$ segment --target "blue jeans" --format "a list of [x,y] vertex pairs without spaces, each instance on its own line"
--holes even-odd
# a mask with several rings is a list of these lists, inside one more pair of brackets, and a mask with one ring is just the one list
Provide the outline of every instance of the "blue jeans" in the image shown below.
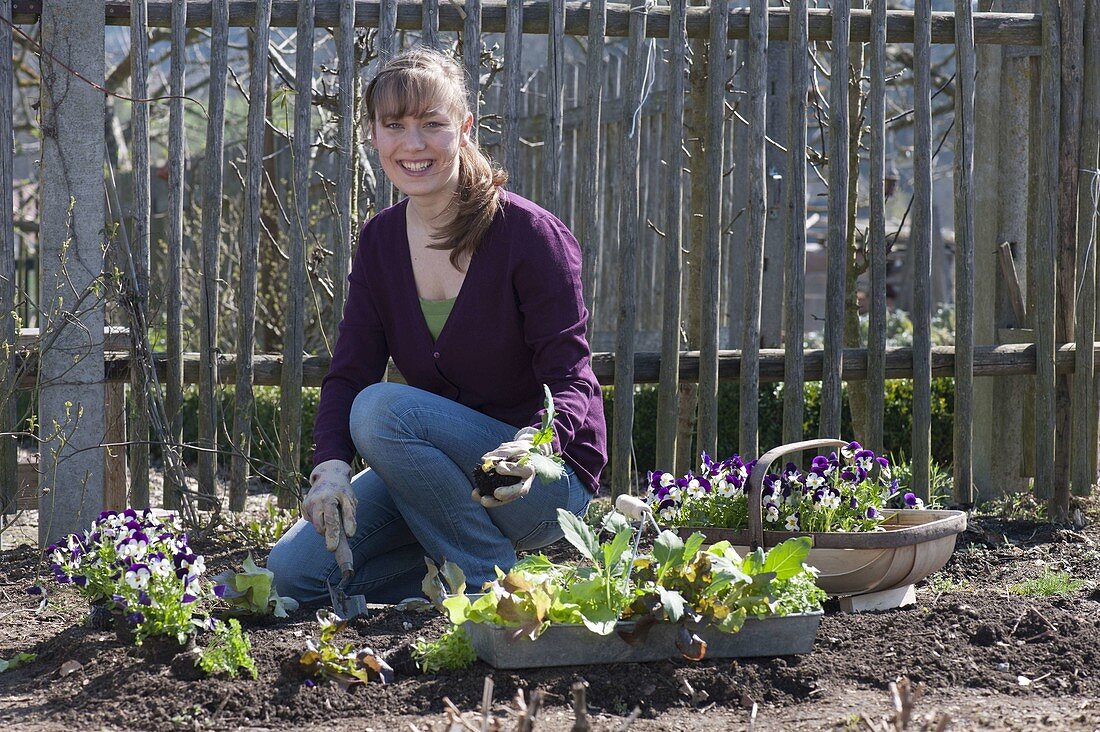
[[[472,499],[472,473],[484,453],[513,438],[516,428],[446,398],[410,386],[383,382],[366,387],[355,399],[350,418],[352,436],[358,451],[370,467],[354,477],[351,484],[358,501],[355,536],[349,539],[357,570],[346,592],[364,595],[368,602],[391,603],[422,594],[421,583],[426,572],[425,557],[456,562],[462,569],[472,590],[495,578],[494,566],[506,571],[516,562],[516,550],[533,550],[552,543],[563,536],[556,519],[558,507],[582,516],[592,495],[567,465],[562,477],[551,485],[541,484],[537,476],[528,495],[503,506],[488,510]],[[326,550],[323,537],[306,520],[300,520],[277,543],[267,560],[279,593],[309,605],[329,603],[326,579],[334,585],[341,579],[333,554]]]

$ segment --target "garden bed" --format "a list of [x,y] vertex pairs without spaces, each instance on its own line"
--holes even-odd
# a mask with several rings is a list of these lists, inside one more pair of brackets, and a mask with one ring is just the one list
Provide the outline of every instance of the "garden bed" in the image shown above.
[[[0,727],[7,729],[279,729],[340,728],[366,730],[444,729],[444,696],[465,712],[480,708],[485,675],[494,678],[497,715],[503,716],[520,688],[545,692],[542,729],[570,729],[570,686],[581,677],[588,682],[588,704],[599,729],[616,729],[636,705],[642,712],[630,729],[737,729],[747,727],[754,703],[757,729],[821,730],[855,723],[861,713],[878,720],[891,711],[887,684],[903,674],[929,690],[916,705],[918,715],[946,711],[956,720],[950,729],[1095,729],[1100,723],[1100,624],[1100,531],[1094,526],[1073,532],[1032,521],[974,517],[946,567],[918,586],[918,604],[901,610],[852,616],[827,608],[813,653],[801,657],[662,662],[499,672],[480,662],[464,672],[417,675],[408,650],[418,636],[435,637],[447,624],[440,614],[388,609],[351,623],[345,637],[385,655],[397,674],[389,686],[373,684],[344,692],[333,684],[307,685],[295,661],[317,626],[312,613],[301,609],[287,620],[247,621],[260,679],[199,678],[167,665],[150,662],[106,632],[90,630],[82,624],[87,605],[69,591],[54,592],[48,609],[39,615],[22,588],[49,574],[28,546],[0,552],[0,659],[24,650],[39,654],[30,665],[0,674]],[[1065,572],[1088,584],[1059,599],[1010,594],[1008,587],[1051,571]],[[213,571],[242,562],[248,550],[238,541],[201,546]],[[82,666],[62,677],[61,667],[71,660]]]

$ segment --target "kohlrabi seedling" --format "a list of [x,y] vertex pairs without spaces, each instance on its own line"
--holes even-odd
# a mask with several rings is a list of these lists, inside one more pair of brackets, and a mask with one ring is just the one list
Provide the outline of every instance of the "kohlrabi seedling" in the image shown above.
[[[560,456],[552,453],[552,447],[554,436],[553,420],[556,414],[552,395],[548,386],[544,385],[545,407],[540,428],[532,437],[530,450],[516,461],[517,465],[529,465],[543,483],[552,483],[561,477],[564,467],[564,462]],[[489,459],[473,470],[474,482],[481,496],[492,496],[497,488],[519,482],[518,476],[498,473],[497,469],[503,462],[498,460]]]

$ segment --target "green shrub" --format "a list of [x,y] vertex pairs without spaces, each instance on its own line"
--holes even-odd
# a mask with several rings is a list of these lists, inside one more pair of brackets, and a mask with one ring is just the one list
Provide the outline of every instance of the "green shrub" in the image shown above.
[[[270,477],[277,474],[278,455],[279,389],[275,387],[256,387],[252,452],[255,470]],[[912,454],[912,381],[888,379],[885,392],[884,443],[886,454]],[[635,465],[641,474],[656,468],[669,469],[673,466],[656,466],[657,386],[647,384],[635,386],[633,443]],[[952,432],[953,398],[953,378],[936,378],[932,383],[932,456],[939,465],[950,465],[953,459]],[[739,383],[730,381],[718,384],[718,460],[738,451]],[[762,451],[782,443],[783,384],[762,384],[759,391],[760,429],[759,443]],[[320,388],[301,389],[302,427],[300,471],[308,475],[312,454],[312,432]],[[820,382],[808,382],[804,389],[804,434],[809,437],[817,436],[820,414]],[[184,400],[184,436],[187,443],[197,440],[198,387],[187,387]],[[219,390],[220,419],[227,425],[232,425],[235,388],[225,387]],[[609,448],[614,425],[614,387],[605,387],[603,391]],[[842,415],[842,434],[846,437],[853,435],[850,411],[845,397]],[[219,431],[219,449],[229,451],[228,429]],[[196,456],[189,451],[184,457],[190,462]],[[604,476],[606,482],[613,466],[609,466]],[[228,464],[228,454],[219,459]]]
[[[887,454],[912,454],[912,382],[905,380],[888,380],[885,385],[884,448]],[[639,473],[658,468],[671,471],[672,466],[656,466],[656,436],[657,386],[648,384],[635,387],[635,406],[633,438],[635,464]],[[949,466],[953,460],[952,437],[954,384],[951,378],[937,378],[932,381],[932,431],[931,453],[936,463]],[[718,391],[718,430],[716,459],[723,459],[738,452],[739,402],[739,384],[735,382],[721,382]],[[762,451],[782,444],[783,384],[761,384],[759,392],[759,444]],[[807,439],[817,436],[820,422],[820,382],[808,382],[804,389],[804,434]],[[613,433],[614,411],[614,388],[604,388],[604,402],[609,444]],[[851,416],[845,384],[842,411],[842,435],[847,438],[853,435]]]

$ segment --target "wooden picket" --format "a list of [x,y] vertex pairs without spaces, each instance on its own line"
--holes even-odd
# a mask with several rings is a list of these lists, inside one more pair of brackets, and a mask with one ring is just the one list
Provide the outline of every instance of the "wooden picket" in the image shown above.
[[200,391],[198,476],[200,491],[213,498],[218,462],[216,449],[220,422],[217,409],[218,353],[221,207],[223,182],[225,101],[226,93],[228,31],[228,0],[217,0],[213,5],[208,113],[202,207],[202,299],[200,325]]
[[257,273],[262,232],[261,219],[264,130],[268,90],[269,36],[270,0],[260,0],[258,5],[257,26],[252,48],[247,127],[247,152],[246,209],[240,242],[240,277],[238,293],[239,306],[236,387],[233,429],[234,449],[231,459],[229,497],[229,510],[238,511],[244,509],[252,441],[252,422],[254,414],[253,369],[255,342],[255,319],[257,303]]

